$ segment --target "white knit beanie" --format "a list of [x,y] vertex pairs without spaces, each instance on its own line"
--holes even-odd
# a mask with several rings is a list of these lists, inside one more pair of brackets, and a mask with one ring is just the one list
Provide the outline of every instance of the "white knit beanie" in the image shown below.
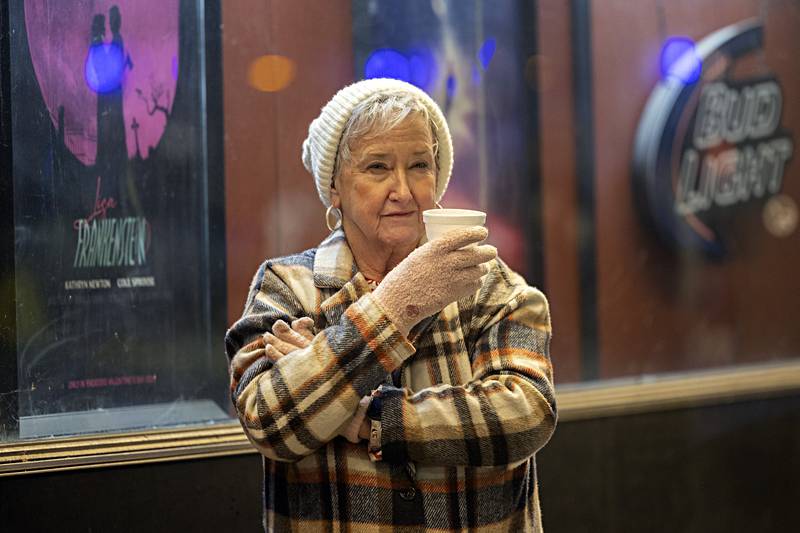
[[345,127],[355,107],[364,100],[374,94],[389,90],[399,90],[413,94],[420,99],[425,106],[435,126],[438,145],[438,170],[436,184],[436,202],[440,200],[448,186],[453,164],[453,152],[451,136],[443,113],[434,100],[423,91],[408,83],[399,80],[382,78],[362,80],[345,87],[336,93],[333,97],[322,109],[320,114],[309,126],[308,136],[302,144],[302,158],[305,168],[313,175],[321,201],[328,208],[331,204],[331,185],[338,148]]

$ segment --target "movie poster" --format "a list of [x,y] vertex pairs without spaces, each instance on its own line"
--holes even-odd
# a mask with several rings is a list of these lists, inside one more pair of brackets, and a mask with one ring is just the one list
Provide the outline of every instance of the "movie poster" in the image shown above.
[[171,0],[18,0],[11,4],[11,87],[18,351],[17,358],[21,437],[26,417],[215,399],[224,391],[224,364],[211,333],[220,329],[211,323],[209,256],[225,250],[210,248],[204,119],[202,3]]

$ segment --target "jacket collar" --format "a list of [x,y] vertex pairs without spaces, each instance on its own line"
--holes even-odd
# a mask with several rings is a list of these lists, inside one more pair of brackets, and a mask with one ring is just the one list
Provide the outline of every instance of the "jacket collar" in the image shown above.
[[[313,268],[313,277],[315,286],[319,288],[326,288],[339,289],[355,277],[364,277],[358,270],[357,265],[342,228],[340,227],[334,231],[317,246]],[[426,243],[428,238],[423,234],[418,246]]]
[[372,289],[363,274],[359,271],[342,229],[333,231],[318,247],[314,259],[313,275],[314,283],[317,288],[333,289],[333,293],[320,304],[320,310],[325,316],[328,323],[338,323],[345,309],[364,295],[370,293]]
[[317,248],[314,260],[313,273],[315,287],[337,289],[341,288],[357,274],[358,270],[354,258],[343,231],[340,227],[331,233]]

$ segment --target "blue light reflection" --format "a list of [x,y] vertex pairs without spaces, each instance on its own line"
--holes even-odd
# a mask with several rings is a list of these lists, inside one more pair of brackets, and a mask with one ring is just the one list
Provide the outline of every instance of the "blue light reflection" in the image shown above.
[[122,48],[115,43],[107,44],[100,43],[90,46],[85,65],[85,80],[90,89],[98,93],[108,93],[121,87],[125,70],[125,57]]
[[478,52],[478,57],[479,61],[482,66],[484,71],[488,69],[489,64],[493,58],[496,48],[496,40],[493,38],[489,38],[483,43]]
[[409,61],[411,77],[410,82],[414,85],[424,90],[428,90],[429,86],[438,78],[438,71],[436,61],[431,50],[427,48],[417,48],[412,51],[409,56]]
[[424,90],[428,90],[430,85],[438,78],[438,67],[433,53],[429,48],[423,47],[412,48],[406,55],[394,48],[383,48],[373,51],[366,60],[364,68],[364,79],[379,78],[392,78],[408,82]]
[[660,63],[661,73],[663,78],[676,80],[684,84],[692,84],[699,80],[702,70],[702,62],[697,53],[695,47],[695,43],[687,37],[675,36],[667,39],[664,43],[661,50]]
[[452,74],[448,76],[446,83],[446,92],[448,99],[452,99],[455,95],[457,86],[457,78]]
[[383,48],[374,51],[365,62],[364,75],[366,79],[377,78],[391,78],[411,82],[411,66],[409,60],[397,50],[389,48]]

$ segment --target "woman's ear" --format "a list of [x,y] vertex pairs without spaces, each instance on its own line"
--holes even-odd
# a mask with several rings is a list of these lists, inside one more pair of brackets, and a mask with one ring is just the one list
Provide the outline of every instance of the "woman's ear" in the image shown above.
[[341,199],[335,185],[335,179],[331,183],[330,192],[331,190],[331,203],[336,209],[341,209]]

